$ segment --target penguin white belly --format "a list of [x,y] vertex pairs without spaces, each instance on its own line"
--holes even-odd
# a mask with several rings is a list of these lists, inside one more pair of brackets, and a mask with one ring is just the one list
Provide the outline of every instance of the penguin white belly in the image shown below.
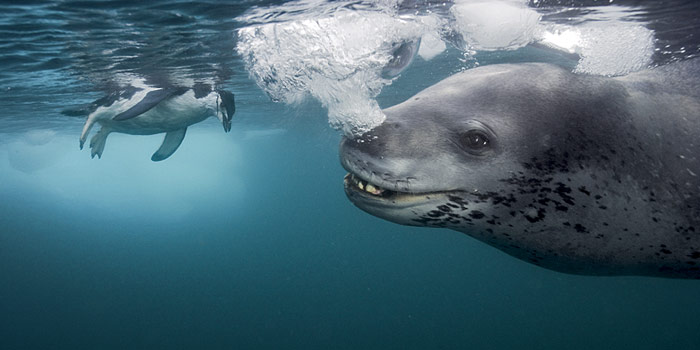
[[186,128],[190,125],[200,122],[213,115],[216,104],[215,94],[211,94],[203,98],[195,99],[193,91],[189,91],[179,96],[163,101],[153,108],[138,116],[127,120],[116,121],[110,118],[97,120],[100,124],[114,132],[117,132],[136,135],[148,135]]

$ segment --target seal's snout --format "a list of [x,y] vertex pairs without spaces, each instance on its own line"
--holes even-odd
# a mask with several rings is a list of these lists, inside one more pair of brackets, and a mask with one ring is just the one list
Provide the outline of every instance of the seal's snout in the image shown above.
[[346,150],[361,153],[369,157],[376,158],[380,158],[393,148],[391,146],[397,138],[400,138],[400,122],[391,122],[385,121],[385,122],[368,131],[361,135],[352,138],[344,137],[341,142],[341,155]]

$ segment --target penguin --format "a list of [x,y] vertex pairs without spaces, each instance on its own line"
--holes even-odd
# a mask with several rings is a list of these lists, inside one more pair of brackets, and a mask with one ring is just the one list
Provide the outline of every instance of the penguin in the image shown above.
[[143,84],[133,84],[112,93],[92,103],[88,108],[90,112],[80,134],[80,149],[82,149],[90,131],[95,124],[100,124],[101,128],[90,140],[91,156],[101,158],[108,135],[113,132],[135,135],[148,135],[165,133],[164,139],[159,149],[152,155],[151,160],[155,162],[165,160],[175,152],[183,141],[188,126],[198,123],[215,115],[221,122],[226,133],[230,131],[232,118],[235,112],[235,99],[233,93],[220,89],[213,89],[210,84],[196,83],[191,87],[168,86],[164,87],[155,87]]

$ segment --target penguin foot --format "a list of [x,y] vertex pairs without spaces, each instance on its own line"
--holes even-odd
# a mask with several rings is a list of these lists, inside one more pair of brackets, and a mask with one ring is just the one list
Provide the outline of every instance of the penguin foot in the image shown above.
[[100,160],[106,143],[106,139],[109,133],[110,132],[103,127],[92,137],[90,142],[91,154],[91,158],[94,158],[96,154]]

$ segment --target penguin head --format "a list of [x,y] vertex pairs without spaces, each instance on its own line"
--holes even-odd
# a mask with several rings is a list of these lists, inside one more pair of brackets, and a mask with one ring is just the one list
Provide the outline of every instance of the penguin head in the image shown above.
[[231,128],[231,121],[233,116],[235,112],[235,103],[234,94],[230,92],[221,89],[217,89],[218,97],[219,96],[217,109],[221,111],[221,114],[217,116],[221,121],[226,132],[229,132]]

